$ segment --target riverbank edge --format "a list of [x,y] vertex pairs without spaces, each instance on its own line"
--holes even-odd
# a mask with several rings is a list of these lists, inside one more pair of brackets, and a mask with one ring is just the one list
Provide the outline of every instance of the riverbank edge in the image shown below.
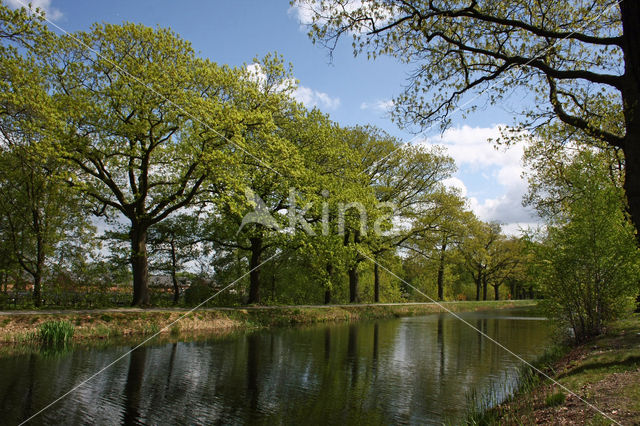
[[[471,409],[466,424],[499,425],[560,424],[608,425],[613,423],[611,419],[622,424],[640,424],[640,314],[632,314],[611,324],[603,335],[582,344],[556,343],[546,350],[544,354],[531,364],[553,379],[545,378],[528,366],[523,366],[520,371],[520,386],[514,395],[501,404],[482,410]],[[488,396],[475,396],[471,402],[475,407],[494,405]],[[575,393],[572,394],[554,382],[558,383]],[[589,407],[581,398],[594,406]]]
[[157,333],[188,337],[190,333],[216,332],[221,333],[237,330],[333,322],[369,320],[420,315],[447,311],[462,312],[535,306],[536,302],[532,300],[506,301],[466,301],[433,303],[380,304],[311,306],[213,308],[199,309],[192,312],[186,309],[159,308],[155,309],[108,309],[92,311],[52,311],[40,312],[34,311],[22,312],[18,311],[0,312],[0,346],[32,343],[37,342],[39,327],[47,321],[68,321],[74,327],[73,342],[78,343],[96,340],[153,335]]

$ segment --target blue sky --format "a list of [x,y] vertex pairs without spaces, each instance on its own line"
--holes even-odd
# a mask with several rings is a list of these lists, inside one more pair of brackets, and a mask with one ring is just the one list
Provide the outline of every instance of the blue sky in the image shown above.
[[[521,207],[521,199],[527,184],[519,177],[522,170],[520,162],[521,146],[504,153],[496,151],[485,139],[497,136],[499,124],[513,124],[513,105],[486,107],[464,119],[458,114],[453,117],[453,127],[443,135],[435,128],[416,135],[400,129],[391,122],[385,109],[391,99],[401,91],[411,67],[386,57],[371,61],[353,56],[349,40],[342,40],[330,61],[327,49],[312,44],[306,34],[304,10],[290,8],[287,0],[179,1],[126,1],[32,0],[33,4],[46,10],[49,18],[66,31],[87,30],[93,22],[119,23],[127,21],[153,26],[169,27],[185,39],[189,40],[199,54],[218,63],[239,66],[271,52],[277,52],[293,65],[294,74],[301,84],[296,97],[309,106],[316,106],[330,115],[332,119],[344,125],[373,124],[406,141],[444,144],[460,169],[449,183],[460,187],[469,199],[469,205],[482,220],[497,220],[505,225],[505,230],[512,233],[520,226],[537,221],[528,209]],[[26,0],[6,0],[11,6],[17,6]],[[481,95],[476,102],[484,106],[485,100]],[[511,101],[518,105],[523,101]]]

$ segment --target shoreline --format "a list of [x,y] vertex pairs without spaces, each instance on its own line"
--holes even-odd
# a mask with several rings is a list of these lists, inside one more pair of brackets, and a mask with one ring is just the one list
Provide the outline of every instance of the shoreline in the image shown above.
[[[187,308],[119,308],[90,310],[4,311],[0,312],[0,346],[11,346],[37,343],[38,330],[41,324],[48,321],[69,321],[74,327],[73,343],[78,343],[157,334],[188,337],[189,333],[217,333],[235,330],[255,329],[279,326],[379,319],[397,317],[413,316],[447,311],[435,303],[423,303],[340,305],[268,306],[255,306],[231,308],[204,308],[193,311]],[[444,307],[455,312],[462,312],[521,307],[534,307],[537,302],[533,300],[507,300],[503,301],[468,301],[440,302]]]
[[[470,414],[470,420],[476,424],[524,425],[531,424],[585,424],[605,425],[612,424],[612,420],[621,424],[640,424],[640,313],[612,323],[604,334],[579,345],[557,344],[540,357],[533,365],[575,394],[570,393],[552,381],[541,377],[529,368],[522,371],[520,389],[506,401],[483,412]],[[587,405],[584,400],[596,407],[600,412]]]

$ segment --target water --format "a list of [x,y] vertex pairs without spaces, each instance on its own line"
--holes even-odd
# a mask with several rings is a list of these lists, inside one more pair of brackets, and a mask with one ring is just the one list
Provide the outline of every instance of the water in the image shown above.
[[[449,314],[433,314],[427,316],[347,324],[337,324],[242,333],[213,341],[151,345],[140,348],[32,420],[32,424],[396,424],[436,424],[461,418],[465,411],[468,393],[473,389],[487,392],[493,382],[500,382],[502,390],[514,382],[519,361]],[[0,359],[0,424],[15,424],[27,418],[89,376],[129,350],[130,345],[103,348],[79,349],[58,355],[47,353]],[[548,341],[547,322],[517,310],[459,314],[467,321],[526,359],[532,359],[541,353]]]

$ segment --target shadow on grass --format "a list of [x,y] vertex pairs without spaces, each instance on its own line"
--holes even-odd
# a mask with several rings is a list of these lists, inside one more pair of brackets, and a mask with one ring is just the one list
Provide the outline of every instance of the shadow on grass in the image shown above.
[[635,367],[640,366],[640,356],[630,356],[622,360],[613,360],[601,362],[588,362],[582,365],[576,367],[568,371],[557,376],[557,380],[558,379],[569,377],[574,375],[593,370],[597,370],[606,369],[613,367]]

